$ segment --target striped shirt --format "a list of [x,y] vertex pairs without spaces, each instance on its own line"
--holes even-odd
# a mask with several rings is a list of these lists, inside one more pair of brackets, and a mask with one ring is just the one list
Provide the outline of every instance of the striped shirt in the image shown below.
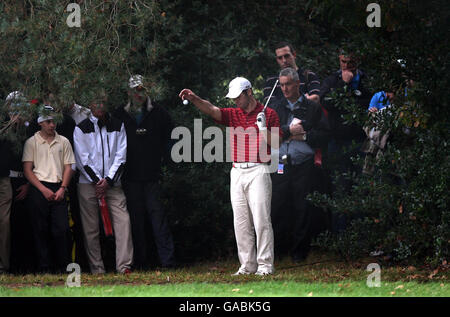
[[[260,147],[260,141],[259,130],[256,123],[257,114],[262,111],[264,107],[261,103],[257,102],[257,106],[251,112],[247,113],[240,108],[221,108],[222,120],[216,122],[233,128],[230,132],[231,157],[233,158],[233,162],[249,162],[268,163],[270,160],[270,146],[265,145],[265,141]],[[265,112],[266,116],[266,123],[268,130],[268,138],[272,127],[279,127],[279,133],[280,137],[282,134],[277,113],[272,108],[266,108]],[[266,149],[261,156],[260,151]]]

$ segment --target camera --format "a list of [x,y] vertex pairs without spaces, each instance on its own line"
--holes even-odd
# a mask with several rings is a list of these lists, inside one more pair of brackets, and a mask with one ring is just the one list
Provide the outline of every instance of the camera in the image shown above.
[[311,111],[308,111],[308,108],[306,104],[302,103],[299,108],[296,109],[291,112],[293,113],[294,117],[302,121],[303,130],[308,131],[312,129],[312,121],[313,123],[311,116],[312,115]]

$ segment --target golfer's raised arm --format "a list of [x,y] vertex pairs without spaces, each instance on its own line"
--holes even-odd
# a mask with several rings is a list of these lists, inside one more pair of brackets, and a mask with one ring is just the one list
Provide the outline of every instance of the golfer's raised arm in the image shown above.
[[215,120],[217,121],[221,121],[222,117],[222,115],[220,110],[221,109],[216,106],[215,106],[208,101],[201,98],[195,94],[189,89],[184,89],[180,92],[179,97],[183,100],[187,100],[191,102],[202,112],[210,116]]

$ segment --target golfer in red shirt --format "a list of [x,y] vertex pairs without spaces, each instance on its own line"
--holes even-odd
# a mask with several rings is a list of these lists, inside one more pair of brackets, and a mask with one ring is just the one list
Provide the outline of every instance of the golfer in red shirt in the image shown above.
[[228,96],[236,104],[236,108],[220,108],[201,98],[188,89],[183,89],[178,96],[183,100],[189,100],[202,112],[210,116],[218,123],[232,128],[231,139],[233,166],[230,175],[230,194],[234,218],[234,226],[240,264],[240,269],[233,275],[250,274],[265,275],[274,273],[274,248],[273,233],[270,215],[271,209],[272,186],[269,167],[270,159],[270,145],[274,139],[274,146],[280,144],[281,131],[278,117],[275,111],[270,108],[263,111],[263,105],[257,101],[253,95],[251,83],[243,77],[237,77],[230,82]]

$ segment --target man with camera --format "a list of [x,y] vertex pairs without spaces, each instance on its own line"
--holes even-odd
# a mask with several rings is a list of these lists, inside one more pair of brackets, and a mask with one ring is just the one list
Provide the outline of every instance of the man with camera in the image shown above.
[[275,248],[278,255],[282,255],[286,252],[290,251],[293,261],[298,262],[304,260],[309,252],[311,237],[311,212],[304,197],[310,192],[313,167],[314,149],[319,146],[325,136],[323,132],[317,128],[322,114],[320,105],[299,92],[300,83],[299,76],[295,69],[289,67],[281,70],[278,78],[285,100],[272,106],[279,116],[280,124],[283,134],[283,141],[280,147],[279,156],[279,165],[277,173],[272,174],[273,193],[271,213],[274,232]]

